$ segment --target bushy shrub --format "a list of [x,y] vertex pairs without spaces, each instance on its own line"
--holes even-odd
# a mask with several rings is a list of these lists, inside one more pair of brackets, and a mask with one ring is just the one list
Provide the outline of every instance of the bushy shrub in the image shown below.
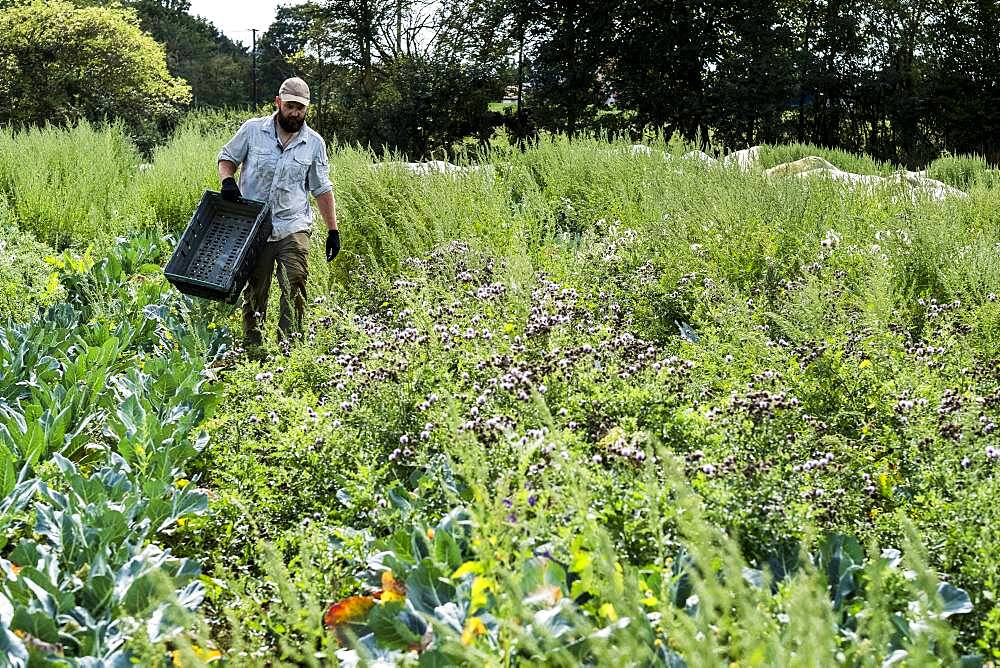
[[107,246],[118,236],[140,233],[150,222],[133,190],[133,182],[140,159],[134,145],[121,125],[99,128],[86,123],[64,128],[45,127],[16,132],[10,128],[0,132],[0,192],[6,197],[17,226],[31,232],[41,241],[60,251],[69,246],[82,250],[88,244]]
[[16,126],[42,125],[46,123],[75,124],[81,122],[122,121],[146,149],[159,138],[162,128],[176,120],[180,109],[190,101],[190,88],[184,80],[170,76],[163,47],[140,29],[135,11],[117,6],[81,6],[60,0],[43,2],[36,1],[7,3],[0,17],[0,93],[7,102],[0,110],[0,123]]
[[5,260],[0,266],[0,312],[12,322],[21,322],[32,319],[38,311],[61,299],[64,294],[61,284],[53,275],[52,268],[44,260],[55,253],[52,249],[34,239],[30,232],[16,230],[12,223],[13,219],[3,198],[0,198],[0,256]]

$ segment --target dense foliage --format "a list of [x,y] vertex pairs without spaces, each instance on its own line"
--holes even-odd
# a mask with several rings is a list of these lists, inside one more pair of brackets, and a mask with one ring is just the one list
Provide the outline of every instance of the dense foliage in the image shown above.
[[50,236],[60,218],[35,214],[38,188],[72,200],[69,182],[17,177],[5,158],[30,145],[54,168],[68,139],[138,158],[113,130],[34,131],[3,137],[0,182],[8,223],[67,247],[50,259],[53,305],[0,329],[0,538],[0,627],[12,662],[107,661],[320,665],[384,660],[412,665],[715,665],[868,665],[889,661],[921,666],[999,656],[997,523],[1000,318],[996,173],[979,160],[952,157],[931,165],[935,174],[969,194],[940,202],[913,196],[898,183],[855,189],[827,180],[765,179],[759,169],[812,153],[857,172],[890,173],[893,165],[808,146],[764,146],[758,167],[747,171],[680,157],[687,147],[653,138],[644,149],[594,139],[551,137],[522,153],[497,134],[486,161],[466,171],[420,176],[351,148],[331,150],[345,250],[328,267],[318,237],[311,251],[309,327],[293,348],[269,347],[265,360],[246,360],[230,342],[239,318],[232,308],[184,298],[167,285],[159,268],[202,190],[212,184],[216,149],[232,130],[208,118],[184,128],[142,171],[95,172],[88,193],[107,177],[107,194],[92,205],[111,222],[103,234]]
[[0,328],[0,489],[4,579],[0,591],[0,640],[6,665],[54,664],[76,656],[112,666],[128,662],[134,637],[141,631],[153,642],[177,631],[179,616],[197,607],[204,596],[197,563],[172,556],[161,539],[188,516],[206,511],[207,496],[187,484],[182,468],[204,445],[208,437],[197,428],[218,400],[216,388],[199,373],[225,342],[218,332],[192,322],[191,304],[155,277],[160,266],[148,263],[162,253],[156,242],[140,237],[99,261],[68,255],[52,259],[67,300],[42,310],[30,323]]
[[[679,132],[686,140],[721,151],[766,143],[798,142],[845,149],[916,168],[925,166],[943,153],[981,155],[994,164],[1000,160],[995,138],[1000,132],[996,86],[1000,46],[993,33],[1000,15],[994,2],[785,0],[774,3],[618,0],[476,2],[461,0],[428,3],[421,0],[314,0],[278,7],[274,23],[259,35],[256,52],[257,103],[267,106],[283,78],[298,74],[313,85],[312,124],[327,138],[418,158],[438,153],[461,153],[468,144],[484,147],[495,128],[504,127],[523,141],[542,131],[570,134],[605,131],[638,139],[648,131]],[[11,102],[0,122],[64,124],[82,118],[118,117],[133,124],[132,133],[146,151],[169,133],[178,107],[248,107],[254,99],[249,30],[238,44],[192,13],[188,0],[65,0],[58,4],[0,0],[0,25],[7,26],[0,51],[0,92]],[[129,27],[108,32],[93,27],[110,21],[125,21]]]
[[[800,0],[767,3],[700,1],[647,2],[642,0],[585,0],[570,3],[541,0],[489,3],[455,0],[429,5],[419,1],[333,2],[318,0],[284,8],[261,42],[270,88],[293,71],[322,83],[316,101],[321,129],[379,149],[383,143],[413,155],[427,155],[420,138],[435,137],[433,148],[446,148],[462,138],[454,126],[484,128],[504,121],[470,105],[481,91],[523,84],[524,104],[518,120],[506,118],[506,125],[523,134],[538,130],[570,133],[600,129],[640,136],[646,126],[680,132],[686,139],[736,149],[762,143],[805,142],[869,153],[881,159],[923,166],[944,151],[982,154],[997,163],[997,114],[998,44],[991,31],[998,18],[996,3]],[[434,110],[421,119],[393,113],[393,106],[376,99],[376,90],[390,88],[402,99],[420,99],[423,80],[443,71],[442,62],[458,70],[450,110],[441,94],[433,96]],[[384,117],[397,132],[387,138],[371,115]],[[421,78],[398,78],[401,65],[421,71]],[[420,68],[428,59],[435,68]]]
[[181,108],[190,101],[190,87],[182,80],[171,76],[167,69],[163,47],[140,29],[134,12],[112,7],[77,7],[65,1],[44,2],[15,2],[0,12],[0,95],[5,100],[0,109],[0,124],[24,126],[119,119],[128,124],[136,136],[156,135],[161,126],[175,121]]
[[[168,68],[173,75],[186,81],[191,88],[191,105],[197,108],[247,106],[252,101],[251,56],[248,49],[241,44],[235,43],[207,21],[190,13],[190,2],[183,0],[129,0],[123,4],[136,10],[142,28],[165,47]],[[266,101],[273,95],[273,89],[269,88],[259,99]],[[248,31],[245,42],[250,43],[252,39]]]

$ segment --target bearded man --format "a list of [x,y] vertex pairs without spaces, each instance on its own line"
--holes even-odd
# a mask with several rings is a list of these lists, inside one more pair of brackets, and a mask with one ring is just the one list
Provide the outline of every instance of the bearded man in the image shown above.
[[[270,287],[276,267],[281,293],[277,334],[279,343],[287,341],[293,333],[302,331],[306,297],[306,282],[308,275],[308,253],[313,226],[313,216],[308,197],[312,193],[327,229],[326,260],[331,262],[341,249],[326,144],[320,135],[304,123],[310,99],[309,87],[301,78],[293,77],[283,81],[275,98],[276,112],[269,116],[248,120],[218,154],[218,170],[223,198],[233,202],[242,197],[266,202],[270,205],[272,232],[251,273],[243,297],[244,346],[250,349],[258,348],[262,343],[261,328],[265,319]],[[239,182],[234,178],[238,167],[240,171]]]

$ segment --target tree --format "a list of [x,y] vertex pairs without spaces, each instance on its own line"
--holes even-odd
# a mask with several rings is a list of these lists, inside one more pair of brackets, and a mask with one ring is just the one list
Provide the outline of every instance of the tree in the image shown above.
[[532,65],[529,80],[532,88],[531,101],[533,115],[541,124],[573,135],[596,117],[597,109],[604,108],[609,95],[604,77],[608,60],[607,48],[613,37],[613,19],[618,4],[617,0],[534,0],[521,6],[526,15],[518,19],[526,24],[531,40],[529,56]]
[[304,53],[309,39],[309,28],[316,8],[310,3],[296,5],[279,6],[274,21],[257,42],[257,65],[258,89],[264,92],[262,99],[267,103],[284,80],[296,74],[296,67],[294,63]]
[[1000,163],[1000,145],[996,142],[1000,134],[1000,42],[997,38],[996,28],[1000,19],[1000,4],[990,0],[952,0],[944,2],[929,25],[930,43],[926,50],[925,65],[928,106],[935,110],[933,125],[939,137],[940,148],[952,152],[977,152],[993,163]]
[[718,139],[731,148],[743,148],[762,143],[776,143],[786,136],[786,112],[796,93],[794,70],[795,44],[791,31],[782,18],[787,3],[760,3],[752,0],[728,3],[719,18],[719,48],[717,62],[707,64],[706,91],[710,122]]
[[136,134],[148,136],[170,123],[190,100],[190,89],[184,81],[169,75],[163,47],[142,31],[134,10],[106,7],[77,7],[61,0],[46,2],[35,0],[29,3],[19,3],[0,12],[0,98],[4,103],[0,108],[0,123],[19,125],[50,123],[69,124],[84,120],[95,121],[121,119]]
[[389,146],[414,156],[428,156],[435,148],[447,146],[470,135],[484,142],[489,138],[493,127],[488,112],[488,104],[502,93],[493,68],[461,64],[452,59],[441,57],[404,56],[393,60],[380,78],[374,102],[377,113],[365,139],[375,147]]
[[612,82],[620,105],[636,111],[638,124],[665,127],[669,132],[678,131],[687,139],[707,142],[709,105],[706,93],[706,79],[709,63],[718,63],[720,48],[719,18],[725,4],[714,0],[624,0],[616,21],[618,28],[613,56]]
[[[229,107],[247,105],[251,99],[250,57],[245,47],[232,41],[207,20],[190,14],[191,5],[188,0],[66,0],[79,7],[118,7],[122,5],[134,9],[139,19],[139,26],[165,47],[168,69],[172,75],[184,79],[192,88],[192,104],[197,107]],[[16,4],[27,0],[5,0]]]
[[192,88],[192,105],[200,107],[221,107],[242,106],[250,103],[252,87],[249,55],[246,49],[219,32],[217,28],[203,19],[189,14],[190,4],[187,0],[127,0],[126,4],[136,10],[142,28],[165,46],[168,68],[173,75],[185,79]]
[[498,73],[506,64],[494,33],[506,16],[491,5],[480,5],[477,0],[347,0],[335,2],[325,0],[281,8],[278,18],[261,40],[261,77],[275,88],[282,78],[294,75],[303,77],[310,85],[312,99],[309,123],[322,133],[347,141],[370,145],[378,151],[387,146],[418,157],[469,135],[488,136],[492,127],[487,104],[502,94],[503,82]]

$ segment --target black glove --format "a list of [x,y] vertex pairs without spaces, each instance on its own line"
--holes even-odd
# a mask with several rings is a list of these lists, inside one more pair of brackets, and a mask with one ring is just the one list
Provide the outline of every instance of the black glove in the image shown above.
[[326,242],[326,257],[328,262],[332,261],[338,254],[340,250],[340,239],[339,230],[328,230],[328,234]]
[[223,180],[221,186],[221,195],[226,201],[234,202],[238,200],[242,195],[234,177],[228,177]]

